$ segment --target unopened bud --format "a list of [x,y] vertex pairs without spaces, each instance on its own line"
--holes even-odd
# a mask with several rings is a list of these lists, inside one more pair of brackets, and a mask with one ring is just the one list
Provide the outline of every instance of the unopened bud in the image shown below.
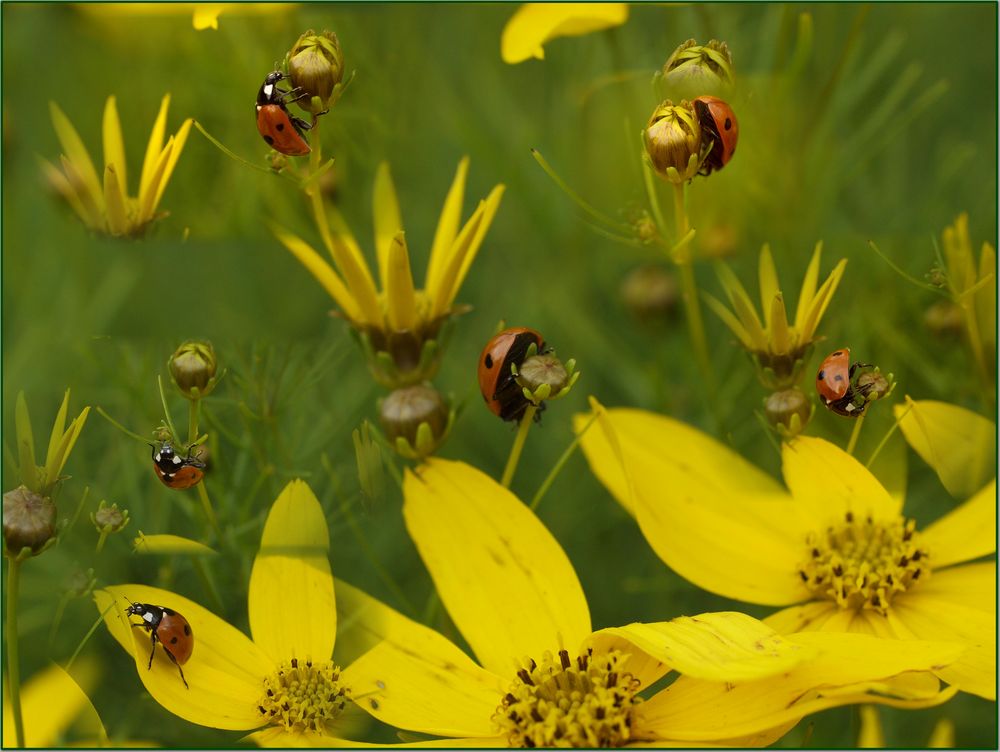
[[864,372],[857,379],[857,391],[864,395],[869,402],[885,397],[892,389],[894,384],[891,380],[891,376],[887,379],[885,375],[878,371]]
[[661,266],[651,264],[633,268],[624,279],[621,286],[621,295],[627,307],[639,320],[648,321],[665,318],[676,309],[679,298],[677,283],[673,275]]
[[698,171],[699,149],[701,138],[701,129],[692,109],[684,103],[676,107],[667,99],[653,111],[644,133],[644,142],[646,151],[652,166],[659,175],[675,183],[684,182],[693,178]]
[[380,422],[390,442],[403,455],[411,458],[424,457],[432,453],[446,436],[450,425],[450,411],[441,394],[427,383],[395,389],[380,405]]
[[96,512],[91,514],[91,519],[98,532],[105,533],[116,533],[123,529],[129,523],[129,515],[126,509],[119,510],[116,503],[109,506],[102,499]]
[[783,437],[790,438],[799,434],[807,425],[811,417],[813,408],[804,392],[797,387],[774,392],[767,397],[764,402],[765,415],[769,423],[776,428]]
[[727,44],[713,39],[704,45],[698,45],[694,39],[689,39],[678,47],[667,60],[661,71],[663,90],[671,96],[689,98],[706,94],[724,93],[732,86],[734,77],[732,59]]
[[217,360],[212,345],[206,342],[191,341],[180,346],[171,357],[169,361],[169,369],[174,382],[183,395],[189,399],[199,399],[210,393],[214,388],[216,381]]
[[25,548],[30,549],[33,554],[39,553],[46,544],[54,538],[56,529],[56,506],[49,498],[38,495],[23,485],[3,495],[3,533],[8,556],[16,556]]
[[342,81],[344,74],[344,59],[338,38],[333,32],[325,31],[319,34],[310,29],[302,35],[293,46],[289,54],[289,70],[293,85],[310,95],[297,102],[301,108],[315,115],[327,110],[332,102],[336,88]]

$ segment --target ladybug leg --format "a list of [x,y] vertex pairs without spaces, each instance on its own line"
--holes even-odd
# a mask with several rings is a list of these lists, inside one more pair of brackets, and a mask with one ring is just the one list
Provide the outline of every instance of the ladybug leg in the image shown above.
[[179,670],[180,676],[186,688],[189,689],[189,686],[183,673],[182,667],[177,663],[176,659],[170,651],[165,649],[164,647],[164,651]]
[[151,631],[151,642],[152,648],[147,668],[150,670],[155,653],[155,649],[157,641],[156,633]]
[[301,130],[305,130],[307,131],[313,129],[313,124],[308,122],[303,119],[292,115],[288,115],[293,124]]

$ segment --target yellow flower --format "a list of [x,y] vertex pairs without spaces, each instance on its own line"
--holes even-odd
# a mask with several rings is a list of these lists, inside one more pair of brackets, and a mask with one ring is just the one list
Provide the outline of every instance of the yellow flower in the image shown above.
[[328,217],[321,214],[320,235],[336,269],[305,241],[278,226],[274,233],[328,292],[355,329],[368,339],[367,345],[374,356],[385,353],[373,369],[378,379],[393,388],[431,378],[438,362],[433,346],[427,350],[447,318],[455,312],[454,301],[499,207],[505,186],[497,184],[460,229],[460,221],[469,158],[462,158],[440,215],[430,254],[423,290],[417,288],[411,272],[410,258],[396,193],[387,163],[379,165],[374,186],[374,214],[375,242],[381,290],[377,290],[372,274],[356,240],[341,215],[331,206]]
[[759,281],[763,323],[744,287],[728,266],[721,264],[716,268],[733,310],[712,296],[705,294],[707,303],[738,338],[740,343],[754,358],[760,371],[762,381],[770,388],[788,388],[799,380],[804,362],[808,359],[811,346],[816,339],[816,330],[839,284],[847,262],[842,258],[817,290],[822,244],[818,242],[803,281],[793,324],[789,325],[783,294],[779,286],[775,265],[768,244],[762,247],[759,264]]
[[100,19],[124,17],[165,17],[191,14],[194,30],[217,29],[219,15],[264,16],[285,15],[297,7],[299,3],[188,3],[158,2],[154,3],[80,3],[75,5],[76,9],[88,16]]
[[[886,748],[886,743],[880,718],[876,706],[861,706],[860,721],[860,728],[858,736],[858,748]],[[928,740],[927,748],[955,748],[954,724],[949,718],[942,718],[935,725]]]
[[[731,746],[767,744],[787,732],[802,716],[820,709],[862,701],[919,706],[940,702],[954,693],[913,686],[898,696],[885,680],[900,672],[949,660],[960,653],[952,646],[893,642],[855,635],[806,634],[783,638],[753,618],[737,613],[721,613],[593,631],[588,604],[573,567],[555,539],[527,507],[491,478],[463,463],[433,459],[404,478],[404,517],[410,534],[433,579],[444,606],[477,660],[434,630],[381,613],[385,607],[370,603],[358,613],[394,624],[384,640],[350,666],[353,686],[367,695],[361,706],[378,719],[400,728],[458,740],[427,742],[433,746],[618,746],[644,742],[689,744],[708,741]],[[637,695],[674,670],[681,675],[670,687],[645,700]]]
[[[52,664],[31,678],[21,689],[21,699],[25,736],[25,746],[31,748],[65,746],[72,740],[83,746],[108,746],[108,738],[96,710],[81,685],[92,687],[97,677],[97,667],[84,658],[76,662],[73,676],[57,664]],[[4,683],[3,714],[3,746],[7,749],[16,745],[13,711],[8,701],[6,683]]]
[[128,195],[125,152],[121,126],[114,96],[109,96],[104,110],[103,125],[104,179],[99,177],[86,147],[68,118],[54,102],[50,102],[51,117],[63,151],[60,169],[42,159],[42,165],[48,179],[90,230],[119,237],[134,237],[142,235],[151,222],[166,215],[156,211],[177,162],[183,150],[192,122],[190,118],[185,120],[176,134],[170,136],[163,145],[170,94],[163,98],[147,147],[136,197]]
[[628,5],[624,3],[529,3],[521,6],[508,21],[503,30],[501,40],[501,56],[505,63],[514,64],[531,58],[544,59],[543,45],[552,39],[568,36],[580,36],[624,24],[628,18]]
[[[138,675],[152,697],[170,712],[192,723],[220,729],[239,730],[261,729],[250,736],[261,746],[342,745],[347,742],[336,737],[349,718],[347,707],[355,689],[350,666],[343,668],[332,660],[338,630],[338,611],[328,558],[329,536],[323,510],[305,481],[295,480],[286,485],[269,512],[251,574],[248,599],[249,623],[253,639],[196,603],[180,595],[141,584],[114,585],[95,593],[95,602],[111,634],[134,657]],[[132,628],[124,612],[131,600],[175,609],[189,621],[195,640],[192,656],[183,668],[189,689],[181,680],[176,666],[159,649],[148,670],[151,641],[145,630]],[[373,630],[373,626],[350,617],[339,629],[341,639],[358,630]],[[348,585],[337,583],[337,597],[354,592]],[[296,688],[295,681],[308,686],[308,692]]]
[[66,426],[70,393],[67,389],[54,421],[47,446],[44,465],[37,465],[32,425],[24,393],[20,391],[17,397],[15,409],[15,423],[17,443],[17,452],[20,482],[30,490],[42,496],[50,496],[58,483],[68,477],[62,475],[62,471],[86,422],[91,407],[86,407]]
[[[903,514],[902,496],[894,498],[860,462],[824,439],[800,436],[782,447],[783,473],[788,490],[721,443],[691,427],[667,417],[632,409],[606,410],[597,406],[604,431],[588,431],[581,443],[593,471],[615,497],[635,516],[645,537],[662,560],[687,580],[713,593],[756,604],[788,607],[764,620],[784,635],[805,630],[847,631],[896,638],[962,642],[970,648],[956,664],[934,671],[940,678],[968,692],[996,699],[996,561],[973,561],[996,553],[996,477],[964,504],[922,530]],[[938,452],[960,451],[961,445],[938,445]],[[578,427],[588,418],[577,416]]]

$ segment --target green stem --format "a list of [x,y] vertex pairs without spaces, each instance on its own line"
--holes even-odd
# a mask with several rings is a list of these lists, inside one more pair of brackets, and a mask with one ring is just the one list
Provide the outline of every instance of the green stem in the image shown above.
[[865,465],[866,468],[870,468],[890,438],[898,428],[902,419],[912,410],[912,403],[901,416],[899,416],[880,441],[872,453]]
[[96,547],[96,553],[100,553],[109,534],[107,529],[102,529],[100,532],[98,541]]
[[204,482],[206,481],[202,480],[197,486],[199,498],[206,517],[212,529],[221,543],[222,533]]
[[188,446],[192,445],[197,441],[199,434],[200,399],[190,399],[188,429]]
[[515,440],[513,445],[504,470],[501,483],[505,488],[509,488],[515,472],[530,428],[537,410],[536,405],[529,405],[526,409],[522,417]]
[[50,652],[58,631],[66,608],[71,597],[69,593],[65,593],[60,599],[55,610],[53,621],[50,631],[48,643],[50,647]]
[[13,713],[16,743],[16,747],[24,747],[24,729],[20,693],[20,675],[18,641],[17,606],[19,589],[19,580],[21,561],[10,557],[8,571],[7,596],[7,645],[8,679],[10,694],[10,700]]
[[220,596],[214,583],[201,556],[191,557],[192,564],[204,587],[212,599],[217,613],[222,613],[224,609]]
[[865,414],[863,414],[856,419],[854,427],[846,449],[847,454],[853,455],[861,430],[865,418]]
[[536,510],[542,499],[561,471],[563,467],[577,447],[585,434],[591,427],[599,415],[595,412],[579,432],[560,457],[543,482],[534,496],[529,507],[532,511]]
[[157,378],[158,381],[159,391],[164,412],[165,419],[173,441],[177,441],[178,435],[175,428],[169,411],[164,388],[162,378],[159,374]]
[[65,670],[68,672],[81,651],[103,620],[105,615],[117,604],[113,601],[97,618],[91,627],[76,648],[65,666]]

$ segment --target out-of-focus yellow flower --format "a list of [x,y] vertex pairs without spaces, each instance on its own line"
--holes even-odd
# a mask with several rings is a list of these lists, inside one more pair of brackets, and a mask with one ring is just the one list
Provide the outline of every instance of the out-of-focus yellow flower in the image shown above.
[[112,17],[130,16],[137,17],[166,17],[180,15],[191,15],[194,30],[217,29],[220,15],[265,16],[286,14],[295,9],[299,3],[191,3],[151,2],[148,3],[82,3],[75,5],[76,9],[88,16],[101,19]]
[[628,18],[628,5],[624,3],[528,3],[520,7],[505,25],[501,39],[501,55],[504,62],[511,64],[518,63],[530,58],[544,59],[543,45],[552,39],[568,36],[579,36],[624,24]]
[[327,214],[320,214],[319,232],[335,266],[331,266],[306,241],[280,227],[273,228],[278,239],[313,275],[336,302],[345,317],[365,339],[373,361],[372,371],[380,382],[394,388],[432,378],[440,356],[434,340],[445,321],[454,311],[454,301],[499,207],[505,187],[497,184],[460,229],[460,221],[469,158],[462,158],[441,213],[431,251],[423,289],[417,289],[411,270],[410,256],[388,163],[379,165],[374,186],[374,212],[375,244],[381,288],[377,290],[372,274],[358,244],[342,216],[331,206]]
[[730,268],[722,263],[717,268],[719,278],[730,302],[732,311],[711,295],[704,295],[708,304],[737,337],[740,343],[755,359],[762,382],[770,388],[780,389],[792,387],[799,379],[803,365],[808,359],[818,326],[841,280],[847,261],[841,259],[817,290],[822,243],[817,244],[803,281],[793,324],[789,325],[783,294],[779,286],[775,265],[768,244],[762,247],[759,264],[759,280],[763,322],[757,313],[748,293]]
[[104,173],[100,177],[82,140],[68,118],[54,102],[50,102],[51,118],[62,148],[61,170],[44,159],[42,165],[48,179],[89,229],[117,237],[139,237],[151,222],[166,215],[156,211],[177,162],[183,150],[192,122],[190,118],[185,120],[178,131],[163,144],[170,94],[164,96],[148,142],[136,196],[129,196],[124,145],[115,96],[109,96],[104,110],[103,129]]
[[[75,742],[81,747],[108,746],[108,738],[97,712],[81,684],[89,689],[97,678],[97,666],[85,658],[75,662],[74,672],[75,678],[60,666],[52,664],[31,678],[21,689],[21,699],[25,736],[25,746],[29,748],[53,748]],[[3,701],[3,747],[8,748],[16,746],[13,710],[9,703],[5,681]]]
[[183,537],[170,534],[158,534],[146,535],[140,530],[138,535],[133,542],[134,551],[139,554],[159,554],[172,555],[177,554],[198,556],[215,555],[217,551],[199,542]]

